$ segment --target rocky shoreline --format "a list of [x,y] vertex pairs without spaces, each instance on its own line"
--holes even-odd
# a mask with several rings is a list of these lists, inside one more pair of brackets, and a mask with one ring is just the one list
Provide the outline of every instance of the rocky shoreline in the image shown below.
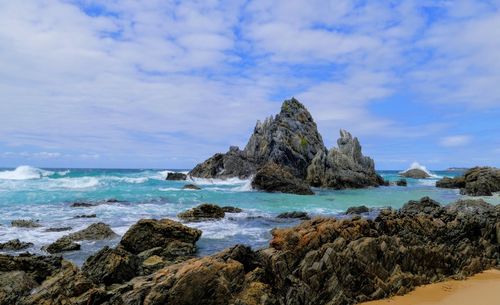
[[[350,304],[405,293],[420,285],[440,281],[449,277],[462,278],[492,267],[500,268],[500,206],[493,206],[481,200],[460,201],[444,206],[426,197],[418,201],[409,201],[401,210],[384,209],[372,220],[356,214],[345,218],[314,218],[292,228],[272,230],[273,237],[268,248],[255,251],[243,245],[238,245],[211,256],[199,258],[192,257],[196,250],[196,243],[202,232],[171,220],[142,220],[130,228],[115,249],[106,247],[88,259],[81,269],[57,256],[39,256],[24,254],[18,256],[0,255],[0,304],[104,304],[108,305],[129,304],[236,304],[240,305],[267,304]],[[192,211],[189,217],[221,214],[211,207]]]

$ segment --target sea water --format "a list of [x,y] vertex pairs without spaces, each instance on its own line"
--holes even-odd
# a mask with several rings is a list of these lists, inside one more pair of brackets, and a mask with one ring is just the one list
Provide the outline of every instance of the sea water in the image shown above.
[[[83,229],[92,223],[103,222],[110,225],[117,234],[123,235],[131,225],[143,218],[167,218],[178,220],[177,214],[202,203],[213,203],[223,206],[229,205],[243,209],[243,213],[227,213],[224,219],[217,221],[194,222],[186,224],[204,231],[198,243],[199,255],[211,254],[236,244],[246,244],[258,249],[269,244],[271,230],[276,227],[297,225],[298,220],[275,218],[280,213],[290,211],[306,211],[312,216],[332,216],[342,214],[348,207],[363,205],[374,208],[387,207],[399,208],[408,201],[428,196],[445,205],[462,197],[457,190],[435,188],[435,182],[443,176],[451,177],[461,174],[460,172],[432,171],[432,179],[407,179],[408,187],[392,186],[351,190],[334,190],[314,189],[315,195],[309,196],[258,192],[251,189],[249,180],[231,179],[226,180],[208,179],[196,179],[188,181],[165,181],[168,170],[138,169],[42,169],[26,166],[21,166],[15,169],[0,169],[0,243],[17,238],[25,242],[31,242],[35,245],[27,250],[34,253],[43,253],[42,247],[71,232]],[[111,240],[99,241],[82,241],[82,250],[65,253],[65,257],[81,264],[87,257],[106,245],[113,246],[119,242],[120,237]],[[9,222],[16,219],[27,219],[38,220],[42,227],[36,228],[13,228]],[[394,181],[399,179],[398,171],[379,171],[385,180]],[[95,206],[76,208],[70,205],[75,202],[100,203]],[[55,232],[45,232],[49,227],[71,227],[71,231]],[[202,190],[182,190],[185,183],[196,183]],[[83,214],[96,214],[97,218],[74,218]],[[486,200],[496,204],[500,201],[498,197],[491,197]],[[110,199],[115,199],[120,202],[104,203]]]

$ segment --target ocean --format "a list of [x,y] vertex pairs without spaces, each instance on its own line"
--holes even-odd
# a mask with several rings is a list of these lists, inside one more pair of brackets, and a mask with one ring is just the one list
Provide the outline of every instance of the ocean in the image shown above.
[[[227,180],[195,179],[191,181],[166,181],[165,178],[170,171],[188,172],[183,170],[133,169],[41,169],[28,166],[21,166],[15,169],[0,169],[0,243],[17,238],[25,242],[31,242],[35,245],[27,250],[33,253],[44,253],[40,248],[71,232],[86,228],[90,224],[98,222],[108,223],[117,234],[123,235],[132,224],[143,218],[168,218],[177,220],[177,213],[206,202],[225,206],[229,205],[243,209],[243,213],[227,213],[223,220],[191,223],[186,224],[204,231],[198,244],[198,255],[208,255],[239,243],[258,248],[267,246],[271,236],[270,232],[273,228],[296,225],[299,220],[275,218],[280,213],[290,211],[306,211],[312,216],[332,216],[342,214],[348,207],[362,205],[375,208],[386,207],[398,208],[408,201],[428,196],[445,205],[462,197],[457,190],[435,188],[435,181],[445,176],[452,177],[462,173],[455,171],[432,171],[432,179],[408,179],[408,187],[392,186],[351,190],[334,190],[314,189],[316,195],[304,196],[275,193],[265,193],[251,190],[249,180],[231,179]],[[80,265],[90,255],[106,245],[113,246],[119,242],[119,237],[111,240],[99,241],[81,241],[82,250],[65,253],[65,257]],[[9,222],[16,219],[29,219],[38,220],[42,227],[32,229],[12,227]],[[387,181],[399,180],[398,171],[378,171]],[[95,206],[75,208],[70,205],[75,202],[100,203]],[[50,227],[71,227],[71,231],[55,232],[45,232]],[[202,190],[182,190],[185,183],[196,183]],[[83,214],[96,214],[96,218],[74,218]],[[500,203],[499,197],[493,197],[486,200],[492,203]],[[104,202],[113,198],[120,202]]]

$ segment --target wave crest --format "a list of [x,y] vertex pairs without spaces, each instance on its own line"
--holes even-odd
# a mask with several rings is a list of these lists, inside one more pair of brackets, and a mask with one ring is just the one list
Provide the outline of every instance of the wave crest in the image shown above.
[[25,165],[22,165],[13,170],[4,171],[0,172],[0,179],[7,180],[25,180],[40,179],[44,177],[50,176],[54,174],[54,172],[33,167]]

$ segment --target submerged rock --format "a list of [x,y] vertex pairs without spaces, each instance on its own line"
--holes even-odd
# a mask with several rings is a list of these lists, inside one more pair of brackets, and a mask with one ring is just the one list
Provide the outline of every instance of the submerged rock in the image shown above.
[[73,218],[96,218],[96,214],[91,214],[85,215],[87,214],[81,214],[83,215],[78,215]]
[[362,206],[358,206],[350,207],[347,209],[346,214],[350,215],[355,214],[359,215],[360,214],[367,213],[371,210],[369,208],[363,205]]
[[30,242],[22,242],[18,239],[12,239],[14,240],[10,240],[4,243],[0,243],[0,250],[11,250],[16,251],[25,249],[33,246],[34,244]]
[[186,184],[188,185],[184,185],[182,189],[198,190],[202,190],[201,189],[199,186],[192,184]]
[[243,210],[241,208],[230,206],[226,206],[222,207],[222,210],[226,213],[241,213]]
[[305,220],[309,220],[310,218],[307,212],[295,211],[291,212],[285,212],[278,215],[277,218],[288,218]]
[[491,167],[475,167],[466,171],[462,177],[450,178],[444,178],[436,182],[436,187],[447,188],[460,188],[463,195],[478,196],[490,196],[495,192],[500,192],[500,169]]
[[258,171],[252,181],[252,188],[268,192],[278,192],[295,194],[300,195],[310,195],[314,194],[306,182],[297,178],[284,168],[274,163],[268,163]]
[[171,180],[176,181],[185,180],[187,179],[187,175],[183,173],[175,172],[169,172],[167,175],[166,180]]
[[399,186],[407,186],[407,180],[405,179],[398,179],[400,180],[396,181],[396,185]]
[[399,174],[404,177],[418,179],[422,179],[429,178],[430,176],[427,172],[421,169],[413,168],[415,169],[410,169]]
[[34,228],[41,227],[41,225],[38,220],[25,220],[19,219],[21,220],[15,220],[11,221],[11,225],[14,227],[29,228]]
[[193,245],[200,237],[202,232],[200,230],[188,227],[178,222],[167,219],[156,220],[152,219],[142,219],[131,227],[125,234],[120,242],[124,249],[134,254],[135,254],[158,247],[164,248],[174,241],[178,242],[187,243]]
[[59,232],[72,230],[72,227],[53,227],[46,229],[45,232]]
[[216,220],[224,218],[225,214],[224,209],[216,205],[212,204],[205,203],[181,213],[176,216],[185,221],[197,221]]
[[75,202],[70,205],[72,207],[92,207],[97,205],[97,204],[85,202]]

